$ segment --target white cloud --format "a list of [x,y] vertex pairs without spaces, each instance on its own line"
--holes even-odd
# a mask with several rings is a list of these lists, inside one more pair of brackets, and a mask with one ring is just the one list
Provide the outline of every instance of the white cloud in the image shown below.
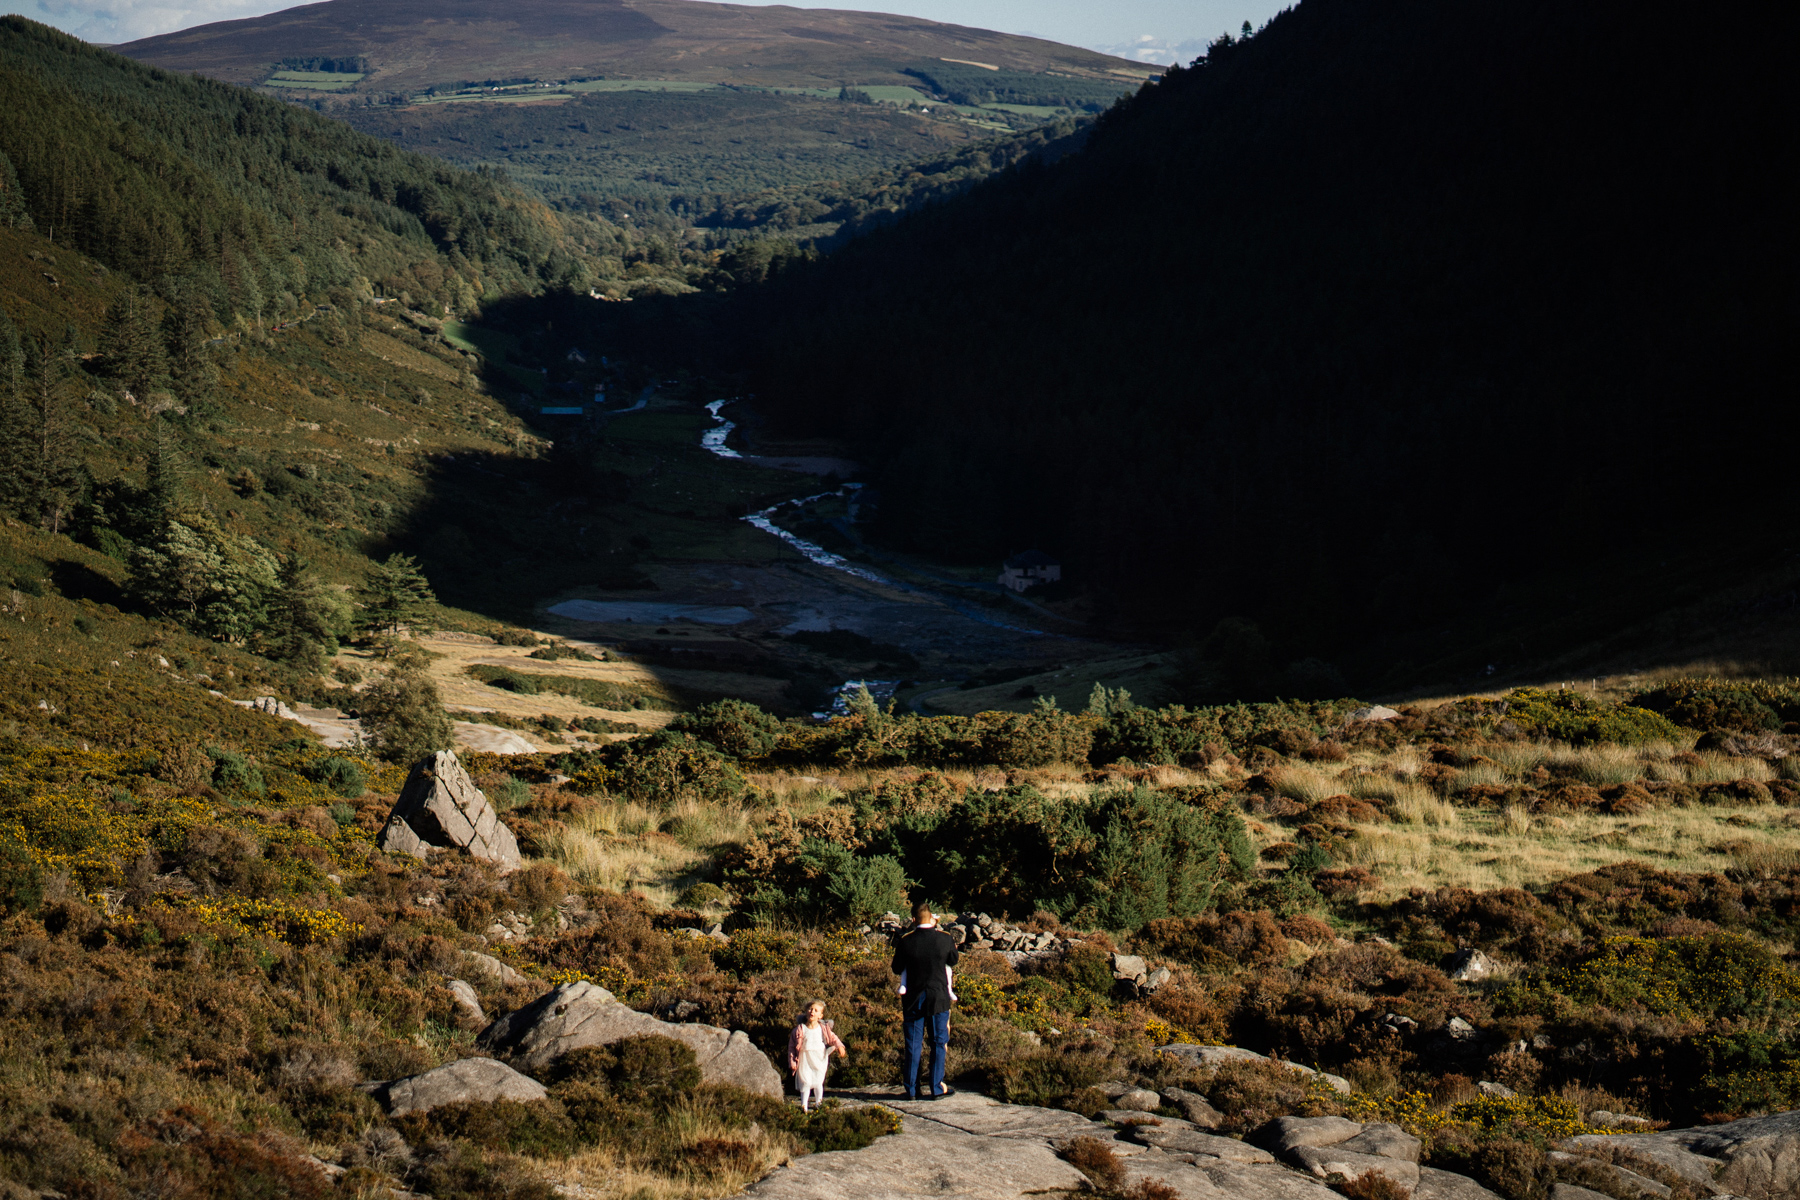
[[255,16],[293,6],[280,0],[203,0],[197,3],[172,3],[168,0],[16,0],[15,12],[58,28],[93,43],[112,44],[209,23]]

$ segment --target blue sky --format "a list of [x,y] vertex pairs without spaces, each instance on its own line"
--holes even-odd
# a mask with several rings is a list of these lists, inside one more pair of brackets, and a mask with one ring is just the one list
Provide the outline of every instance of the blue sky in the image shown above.
[[[798,5],[892,12],[1013,33],[1024,33],[1153,62],[1187,61],[1198,55],[1209,40],[1226,30],[1236,31],[1246,19],[1258,26],[1285,5],[1264,0],[889,0],[840,2]],[[277,0],[0,0],[0,11],[23,14],[97,43],[121,42],[216,21],[254,16],[293,6]]]

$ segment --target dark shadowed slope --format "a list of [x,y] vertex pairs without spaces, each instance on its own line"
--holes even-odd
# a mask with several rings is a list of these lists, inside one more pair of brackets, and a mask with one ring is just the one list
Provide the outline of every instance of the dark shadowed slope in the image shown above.
[[[1738,5],[1696,37],[1689,10],[1670,4],[1308,0],[1258,33],[1143,91],[1104,117],[1085,150],[1053,166],[1025,168],[858,243],[754,299],[763,402],[793,428],[851,436],[879,475],[887,535],[901,544],[988,559],[1034,545],[1055,553],[1123,619],[1203,633],[1229,613],[1256,617],[1290,657],[1356,655],[1457,613],[1554,620],[1580,591],[1619,621],[1664,597],[1656,566],[1705,547],[1762,546],[1790,504],[1796,244],[1787,184],[1796,169],[1790,12]],[[1468,651],[1537,653],[1543,643]]]

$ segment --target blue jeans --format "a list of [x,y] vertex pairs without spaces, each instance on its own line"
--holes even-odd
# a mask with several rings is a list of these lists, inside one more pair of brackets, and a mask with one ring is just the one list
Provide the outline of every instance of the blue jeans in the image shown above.
[[925,1035],[929,1025],[932,1050],[930,1064],[931,1080],[929,1094],[934,1096],[942,1093],[945,1064],[945,1057],[949,1034],[949,1012],[942,1012],[934,1014],[905,1014],[903,1028],[905,1052],[903,1087],[908,1096],[912,1096],[916,1089]]

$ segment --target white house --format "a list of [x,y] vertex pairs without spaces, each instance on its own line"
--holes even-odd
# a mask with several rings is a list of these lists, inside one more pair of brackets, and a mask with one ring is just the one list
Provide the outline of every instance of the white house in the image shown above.
[[997,582],[1001,585],[1021,593],[1036,585],[1059,581],[1061,577],[1061,564],[1044,553],[1036,550],[1028,550],[1005,561]]

